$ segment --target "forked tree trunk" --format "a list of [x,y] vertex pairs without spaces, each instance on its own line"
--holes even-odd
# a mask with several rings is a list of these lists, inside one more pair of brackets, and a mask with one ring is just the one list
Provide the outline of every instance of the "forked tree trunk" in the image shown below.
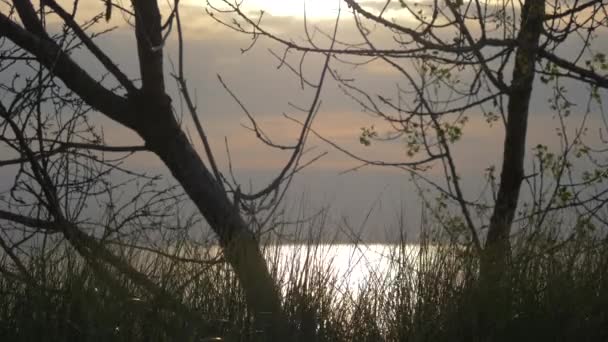
[[156,1],[142,0],[133,0],[136,15],[135,25],[142,80],[141,93],[130,96],[131,111],[134,115],[133,129],[145,140],[147,147],[157,154],[194,203],[218,237],[226,259],[234,270],[244,291],[248,306],[256,319],[257,329],[264,331],[268,338],[274,340],[281,339],[287,325],[282,310],[279,290],[270,274],[256,238],[242,218],[237,205],[233,204],[220,184],[205,165],[186,137],[173,115],[171,101],[165,92],[162,48],[163,43],[160,12]]
[[492,300],[487,303],[490,311],[508,311],[508,293],[503,292],[508,288],[507,275],[511,250],[510,245],[510,233],[519,198],[520,190],[524,175],[524,164],[529,106],[535,74],[534,69],[538,53],[538,48],[545,10],[545,0],[526,0],[522,9],[522,20],[509,95],[508,110],[500,183],[494,210],[491,218],[484,250],[482,255],[480,272],[481,284]]
[[[219,238],[226,259],[232,267],[245,293],[248,308],[256,317],[257,328],[264,330],[266,340],[283,341],[287,327],[287,321],[282,309],[280,292],[271,276],[256,239],[240,215],[238,208],[229,199],[227,194],[205,165],[190,143],[173,116],[170,98],[165,94],[160,11],[156,1],[142,0],[133,0],[136,20],[136,33],[142,83],[142,90],[136,90],[134,85],[128,85],[129,93],[126,98],[104,87],[77,64],[52,40],[48,38],[30,1],[14,1],[25,29],[0,12],[0,37],[8,37],[11,41],[36,57],[38,61],[48,69],[90,106],[115,121],[137,132],[144,140],[148,148],[158,155],[195,204]],[[95,52],[100,61],[107,57],[100,51]]]

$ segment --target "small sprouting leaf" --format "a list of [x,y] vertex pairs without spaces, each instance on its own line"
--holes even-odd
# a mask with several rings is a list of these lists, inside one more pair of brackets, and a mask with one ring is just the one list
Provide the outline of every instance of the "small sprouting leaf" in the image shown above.
[[371,140],[377,137],[378,135],[373,125],[372,126],[368,128],[364,127],[361,128],[361,134],[359,137],[359,141],[362,145],[366,146],[370,146],[371,144]]

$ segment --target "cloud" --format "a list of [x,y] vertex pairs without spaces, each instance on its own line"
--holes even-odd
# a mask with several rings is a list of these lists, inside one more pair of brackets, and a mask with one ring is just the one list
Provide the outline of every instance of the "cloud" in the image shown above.
[[[184,1],[181,13],[185,37],[185,68],[189,86],[195,98],[199,114],[223,170],[227,169],[224,140],[228,139],[233,165],[245,180],[250,174],[265,178],[275,174],[286,162],[289,152],[270,149],[255,138],[254,134],[240,126],[248,123],[245,114],[217,80],[219,73],[272,139],[283,144],[293,144],[299,132],[299,126],[282,117],[283,112],[302,118],[303,114],[295,110],[289,103],[302,107],[309,106],[315,91],[309,87],[301,88],[300,80],[284,66],[278,70],[280,63],[267,50],[272,49],[281,56],[285,48],[263,37],[251,51],[242,54],[242,49],[250,45],[251,37],[237,33],[220,25],[205,13],[202,1]],[[376,160],[407,161],[403,142],[399,140],[385,143],[375,142],[368,148],[358,142],[361,127],[375,126],[379,133],[389,131],[386,123],[365,113],[357,103],[343,93],[334,81],[328,80],[323,91],[321,109],[313,126],[320,134],[363,157]],[[504,130],[499,122],[490,128],[477,109],[466,113],[470,118],[461,141],[454,146],[453,150],[462,178],[472,184],[478,181],[486,166],[500,163]],[[374,96],[379,95],[394,96],[398,85],[409,90],[406,79],[382,61],[359,65],[332,63],[332,67]],[[90,31],[100,31],[116,25],[117,29],[98,38],[98,43],[129,76],[135,79],[140,76],[133,30],[118,12],[109,23],[101,22]],[[552,94],[551,87],[536,83],[531,108],[528,150],[540,142],[559,147],[553,128],[558,124],[545,102]],[[310,175],[304,183],[322,183],[320,191],[334,191],[331,185],[336,182],[338,172],[357,166],[357,162],[311,136],[308,146],[317,148],[309,154],[326,151],[328,155],[310,167]],[[346,181],[338,200],[352,204],[354,197],[370,198],[388,185],[400,189],[408,176],[386,177],[386,170],[366,168],[355,174],[356,181]],[[262,23],[280,37],[302,43],[306,41],[304,22],[301,17],[268,13]],[[94,120],[104,129],[106,139],[114,145],[142,143],[136,134],[113,123],[99,115],[93,115]],[[184,123],[201,155],[203,150],[186,111],[181,108],[175,83],[167,76],[167,84],[178,115],[183,115]],[[566,86],[570,100],[578,105],[573,120],[583,112],[589,90],[574,82],[567,82]],[[129,165],[139,169],[164,170],[157,158],[148,152],[129,158]],[[363,43],[362,39],[350,16],[346,12],[339,31],[340,37],[354,43]],[[374,30],[370,37],[381,48],[399,47],[391,33],[382,27],[369,25]],[[77,18],[80,23],[104,11],[103,3],[96,1],[81,1]],[[312,27],[330,32],[334,18],[316,18],[309,27],[320,46],[328,46],[329,40]],[[312,83],[317,81],[322,57],[308,54],[301,66]],[[96,77],[101,77],[99,64],[85,50],[73,54],[79,63]],[[171,62],[177,61],[177,41],[174,32],[166,43],[166,75],[172,72]],[[287,61],[296,67],[300,66],[301,53],[290,50]],[[380,12],[386,1],[363,1],[365,7]],[[594,133],[602,126],[599,115],[588,122]],[[597,51],[608,45],[604,34],[597,37]],[[370,59],[359,57],[342,57],[348,61],[359,63]],[[468,70],[464,70],[461,75],[465,81],[475,76]],[[406,68],[412,68],[410,59],[397,61]],[[430,175],[440,178],[441,169],[434,167]],[[416,201],[416,194],[408,191],[406,199]],[[394,0],[388,9],[401,12]],[[49,26],[57,23],[54,15],[49,15]],[[607,92],[601,92],[602,100],[608,104]],[[564,50],[574,51],[574,44],[565,46]],[[167,17],[169,9],[163,5],[163,16]],[[385,16],[390,19],[396,12],[387,12]],[[510,74],[508,65],[505,74],[508,82]],[[3,81],[10,75],[0,75]],[[447,94],[439,92],[438,99]],[[73,2],[65,0],[66,7]],[[294,192],[303,190],[304,184]],[[2,174],[3,180],[10,176]]]

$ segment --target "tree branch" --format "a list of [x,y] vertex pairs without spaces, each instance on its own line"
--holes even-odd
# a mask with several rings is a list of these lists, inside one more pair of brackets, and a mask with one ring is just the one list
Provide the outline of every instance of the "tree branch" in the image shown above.
[[553,54],[541,48],[538,52],[539,56],[548,60],[558,66],[570,72],[578,74],[582,78],[599,87],[604,88],[608,88],[608,76],[603,76],[598,74],[591,70],[580,67],[575,64]]
[[93,41],[75,21],[72,16],[68,13],[58,4],[53,0],[43,0],[43,4],[51,8],[74,32],[89,50],[119,82],[127,91],[129,93],[134,93],[137,89],[129,79]]
[[16,44],[36,57],[40,63],[57,76],[73,91],[81,97],[87,104],[116,121],[130,128],[134,128],[134,115],[129,110],[128,100],[107,89],[94,79],[73,60],[52,40],[42,39],[20,27],[5,15],[0,12],[0,37],[6,37]]

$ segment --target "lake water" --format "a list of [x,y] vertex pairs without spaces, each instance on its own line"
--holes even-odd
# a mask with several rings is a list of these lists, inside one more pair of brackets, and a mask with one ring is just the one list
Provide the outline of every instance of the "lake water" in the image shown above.
[[412,274],[415,272],[420,249],[418,245],[370,244],[324,244],[314,245],[294,244],[266,246],[265,253],[271,265],[278,265],[276,271],[285,286],[289,281],[299,280],[316,273],[326,276],[328,285],[336,286],[339,293],[349,293],[355,295],[362,289],[370,284],[387,284],[395,280],[396,271],[405,267],[411,268]]

